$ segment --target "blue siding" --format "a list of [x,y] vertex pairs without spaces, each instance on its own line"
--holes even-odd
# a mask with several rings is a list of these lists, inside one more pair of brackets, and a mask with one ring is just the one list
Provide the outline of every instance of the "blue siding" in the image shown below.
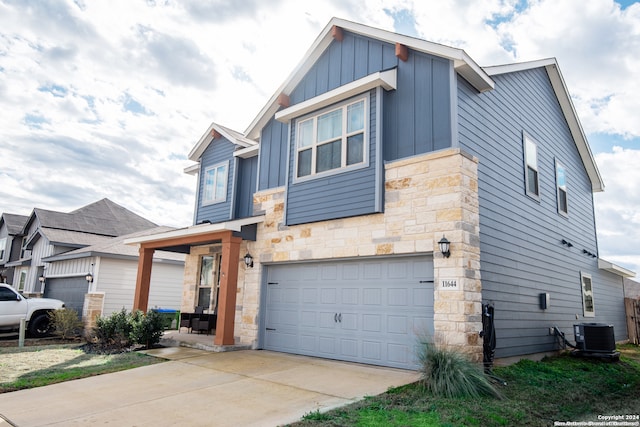
[[256,190],[258,157],[256,156],[246,159],[238,159],[238,177],[236,187],[236,198],[235,215],[234,219],[249,217],[253,215],[253,196]]
[[261,133],[259,163],[259,179],[258,186],[259,190],[264,190],[284,186],[286,177],[287,141],[287,133],[288,125],[281,123],[272,118],[266,126],[262,129]]
[[[375,166],[376,148],[375,142],[376,136],[376,92],[372,90],[370,94],[369,105],[370,122],[368,139],[369,163],[367,167],[320,178],[294,183],[295,167],[295,156],[291,155],[290,166],[289,186],[287,196],[287,204],[286,221],[288,225],[292,225],[345,217],[369,214],[376,212],[375,199],[376,190],[382,191],[382,179],[376,182]],[[295,138],[292,134],[290,150],[295,153]]]
[[[597,260],[582,253],[583,248],[596,254],[597,246],[591,185],[544,68],[495,76],[496,90],[480,94],[458,77],[459,139],[461,147],[479,158],[480,237],[483,302],[494,304],[497,341],[496,358],[556,350],[554,338],[547,333],[550,326],[558,326],[573,340],[572,324],[584,322],[613,323],[617,339],[623,339],[626,334],[623,301],[622,278],[597,269]],[[536,201],[525,194],[522,132],[535,139],[538,149],[540,200]],[[569,215],[566,219],[557,212],[555,178],[555,158],[567,167]],[[592,275],[596,317],[583,318],[580,271]],[[550,293],[551,302],[548,310],[540,310],[538,302],[539,293]],[[570,249],[560,242],[564,239],[574,244]]]
[[[235,145],[226,139],[221,138],[214,141],[207,147],[200,159],[201,163],[198,186],[198,197],[199,203],[197,207],[196,224],[207,220],[214,223],[231,219],[232,194],[234,186],[235,169],[234,167],[235,163],[233,153],[235,149]],[[227,192],[226,201],[213,204],[203,205],[202,200],[204,173],[207,167],[228,161]]]

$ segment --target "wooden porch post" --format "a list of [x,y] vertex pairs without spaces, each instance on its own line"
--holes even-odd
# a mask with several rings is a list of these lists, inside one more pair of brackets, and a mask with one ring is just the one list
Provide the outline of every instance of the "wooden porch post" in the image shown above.
[[141,246],[139,250],[139,260],[138,264],[136,284],[133,307],[133,311],[139,310],[146,312],[148,308],[148,304],[153,256],[155,249],[151,248],[146,248]]
[[227,232],[222,239],[222,255],[221,266],[220,287],[218,307],[216,332],[214,340],[214,345],[235,345],[234,332],[238,271],[238,267],[240,256],[240,246],[242,238],[233,236],[232,232]]

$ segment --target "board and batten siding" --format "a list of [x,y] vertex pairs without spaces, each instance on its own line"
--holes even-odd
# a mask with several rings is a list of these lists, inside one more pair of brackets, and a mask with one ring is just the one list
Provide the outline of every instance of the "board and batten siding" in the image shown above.
[[253,215],[253,195],[256,191],[257,175],[258,157],[256,156],[247,159],[237,158],[238,170],[236,188],[235,210],[234,219],[250,217]]
[[[291,106],[297,104],[371,74],[393,68],[398,68],[398,89],[384,93],[383,135],[384,159],[388,161],[436,150],[451,146],[451,70],[453,65],[447,60],[411,50],[407,62],[400,61],[395,55],[395,45],[345,32],[342,42],[333,41],[307,73],[290,95]],[[258,187],[260,191],[285,185],[287,171],[288,125],[279,122],[272,118],[261,131]]]
[[[617,339],[624,339],[626,332],[622,292],[622,278],[597,268],[597,259],[582,253],[583,249],[597,254],[597,245],[591,184],[544,68],[492,76],[496,83],[494,90],[480,94],[462,79],[458,77],[459,141],[461,148],[478,157],[481,267],[483,302],[494,305],[497,342],[496,357],[506,357],[557,350],[556,339],[548,333],[550,327],[557,326],[573,340],[572,324],[587,322],[601,322],[613,324]],[[523,131],[537,143],[540,198],[535,200],[525,194]],[[558,213],[556,197],[555,164],[556,159],[566,167],[569,214],[566,218]],[[580,272],[592,275],[596,318],[583,316]],[[550,293],[550,306],[546,311],[539,308],[539,293]],[[574,246],[562,245],[563,239]]]
[[[213,141],[206,149],[202,155],[200,171],[198,175],[198,199],[199,203],[197,207],[196,224],[207,220],[213,223],[221,222],[231,219],[231,210],[234,185],[235,165],[233,154],[235,150],[236,146],[225,138],[221,138]],[[214,166],[226,162],[228,166],[226,197],[225,201],[209,204],[204,204],[203,199],[205,171],[208,167]]]
[[95,257],[85,257],[81,258],[52,262],[48,264],[46,274],[47,277],[56,277],[83,276],[90,272],[93,273],[93,269],[95,264]]
[[[377,212],[376,202],[376,191],[382,192],[382,179],[376,180],[376,164],[375,159],[378,154],[376,150],[376,90],[371,90],[367,104],[369,109],[369,125],[367,139],[364,143],[368,145],[368,165],[361,168],[296,182],[295,155],[290,156],[290,168],[289,185],[287,193],[286,216],[286,225],[292,225],[368,214]],[[290,149],[295,153],[295,126],[291,126],[292,132]]]
[[[128,311],[132,310],[138,265],[136,260],[124,260],[101,258],[99,275],[97,284],[98,292],[104,292],[105,296],[102,316],[108,316],[114,312],[119,311],[124,307]],[[182,295],[183,273],[183,264],[166,264],[154,262],[152,269],[148,307],[180,310]]]

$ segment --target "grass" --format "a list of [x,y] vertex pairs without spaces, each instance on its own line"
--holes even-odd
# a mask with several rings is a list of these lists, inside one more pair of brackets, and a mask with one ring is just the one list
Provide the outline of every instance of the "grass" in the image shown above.
[[0,393],[4,393],[18,390],[31,388],[113,372],[139,367],[164,361],[138,352],[131,352],[116,354],[101,354],[85,353],[77,343],[68,345],[40,346],[17,348],[0,348]]
[[498,388],[505,399],[486,397],[467,398],[437,397],[429,393],[418,383],[392,389],[381,395],[366,398],[360,402],[324,413],[314,411],[292,426],[447,426],[551,426],[556,421],[598,421],[598,415],[640,415],[640,347],[629,345],[620,346],[621,360],[616,363],[606,361],[573,357],[568,354],[536,362],[523,360],[511,366],[494,369],[494,373],[508,383]]

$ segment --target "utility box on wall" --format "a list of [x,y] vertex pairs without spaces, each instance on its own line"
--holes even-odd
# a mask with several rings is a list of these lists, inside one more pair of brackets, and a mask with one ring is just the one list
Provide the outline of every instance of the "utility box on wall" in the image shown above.
[[550,304],[550,294],[548,293],[542,293],[540,294],[539,295],[539,305],[540,309],[545,310],[549,308]]

